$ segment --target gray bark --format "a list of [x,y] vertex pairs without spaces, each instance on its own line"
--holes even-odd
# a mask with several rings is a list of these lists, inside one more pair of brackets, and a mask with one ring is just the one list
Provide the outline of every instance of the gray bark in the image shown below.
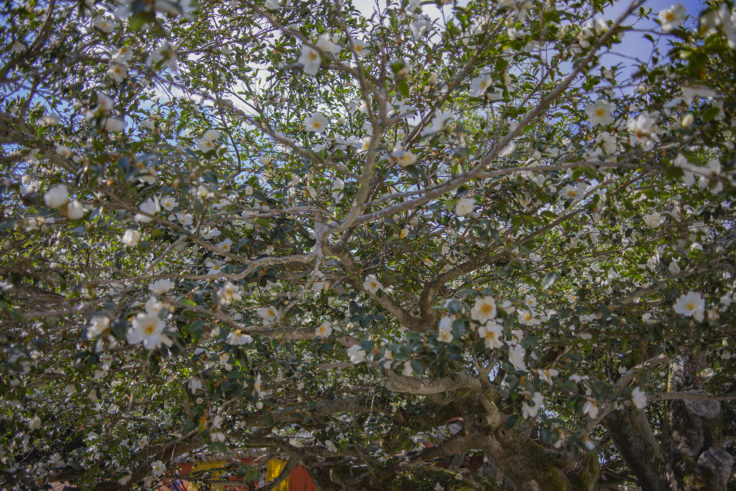
[[[675,400],[670,403],[668,414],[670,431],[667,464],[667,478],[669,489],[673,491],[701,490],[706,491],[726,491],[734,460],[721,446],[721,433],[722,427],[720,419],[721,407],[720,402],[711,400]],[[689,357],[680,357],[671,366],[670,390],[697,389],[695,374],[698,368],[697,362]]]
[[612,412],[602,421],[610,433],[614,443],[631,470],[636,476],[639,484],[643,491],[659,491],[664,489],[663,475],[665,462],[659,445],[644,412],[632,406],[627,406],[626,408]]

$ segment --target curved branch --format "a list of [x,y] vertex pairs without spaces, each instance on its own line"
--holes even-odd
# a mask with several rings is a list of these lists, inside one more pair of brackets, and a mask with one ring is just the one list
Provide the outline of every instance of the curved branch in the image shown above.
[[395,374],[391,371],[387,371],[387,376],[385,386],[390,391],[402,393],[407,393],[419,395],[430,395],[443,393],[456,390],[465,389],[477,392],[482,391],[482,384],[478,379],[468,374],[457,374],[434,380],[428,380],[415,377],[409,377]]

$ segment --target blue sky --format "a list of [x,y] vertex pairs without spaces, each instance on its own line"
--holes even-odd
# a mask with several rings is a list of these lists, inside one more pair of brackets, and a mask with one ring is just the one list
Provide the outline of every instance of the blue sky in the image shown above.
[[[638,21],[634,24],[637,29],[648,29],[658,32],[662,31],[654,20],[659,12],[664,10],[677,3],[681,3],[685,6],[690,17],[687,22],[694,22],[704,7],[703,2],[690,0],[681,1],[665,0],[651,0],[644,3],[645,8],[652,9],[651,19]],[[622,43],[616,46],[615,51],[627,56],[635,57],[646,61],[651,53],[652,45],[650,41],[644,38],[645,33],[635,32],[628,32],[623,38]],[[615,19],[630,5],[630,1],[617,1],[607,9],[604,15],[604,19]],[[634,62],[629,59],[608,57],[602,59],[602,64],[624,63],[628,65]],[[660,44],[661,48],[666,45]],[[663,38],[660,43],[664,42]]]
[[[646,61],[651,53],[652,49],[651,43],[643,37],[645,33],[635,32],[629,32],[623,37],[623,42],[616,47],[616,51],[626,56],[633,57]],[[606,19],[615,19],[630,5],[631,0],[615,1],[612,6],[608,7],[602,16]],[[353,0],[356,6],[366,18],[375,10],[376,4],[385,5],[386,0]],[[643,5],[648,9],[652,9],[652,17],[656,19],[657,13],[670,7],[679,1],[667,0],[650,0]],[[692,23],[704,6],[704,2],[693,0],[681,0],[680,2],[686,7],[688,15],[693,17],[688,21]],[[608,65],[619,63],[630,65],[635,62],[627,58],[608,56],[602,59],[603,64]],[[636,29],[649,29],[660,32],[658,25],[654,20],[644,20],[636,22]],[[440,9],[433,3],[432,5],[423,5],[423,13],[434,19],[440,18]],[[452,4],[442,7],[446,15],[452,14]],[[467,0],[459,0],[459,4],[466,4]]]

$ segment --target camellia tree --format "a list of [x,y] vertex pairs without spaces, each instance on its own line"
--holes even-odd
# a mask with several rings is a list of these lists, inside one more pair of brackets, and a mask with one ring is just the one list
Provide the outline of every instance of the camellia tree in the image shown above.
[[[735,245],[736,10],[730,1],[654,9],[643,0],[631,3],[473,0],[456,4],[387,0],[364,16],[347,1],[242,0],[189,2],[184,0],[10,0],[2,6],[0,65],[0,367],[0,479],[4,487],[42,488],[56,482],[87,489],[150,488],[173,479],[244,486],[259,481],[259,471],[237,460],[245,454],[284,459],[284,470],[264,487],[275,487],[300,463],[320,489],[450,489],[587,490],[637,486],[646,490],[727,490],[734,458]],[[183,473],[182,461],[219,458],[207,471]]]

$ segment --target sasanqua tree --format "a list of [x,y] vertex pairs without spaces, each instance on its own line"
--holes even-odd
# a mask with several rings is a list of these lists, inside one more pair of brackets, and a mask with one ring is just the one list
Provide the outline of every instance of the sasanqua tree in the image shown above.
[[[451,489],[586,490],[636,486],[646,490],[727,490],[734,458],[735,226],[736,12],[731,1],[652,7],[646,2],[471,1],[452,4],[387,0],[364,16],[348,1],[173,0],[7,0],[0,13],[0,477],[3,487],[41,488],[55,482],[87,489],[149,488],[177,477],[199,482],[251,483],[259,473],[229,459],[248,450],[288,461],[283,474],[302,463],[320,489]],[[222,458],[223,468],[182,477],[180,462],[210,456]]]

